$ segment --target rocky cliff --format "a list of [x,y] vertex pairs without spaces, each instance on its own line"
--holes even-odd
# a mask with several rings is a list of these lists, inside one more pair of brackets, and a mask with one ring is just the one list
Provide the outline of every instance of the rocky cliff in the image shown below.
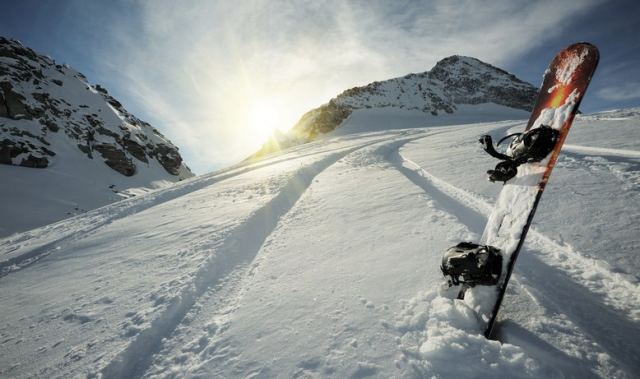
[[[132,176],[147,166],[152,161],[159,163],[174,180],[179,180],[193,175],[183,162],[177,148],[155,128],[131,114],[100,85],[93,86],[88,83],[87,78],[67,65],[59,65],[51,58],[38,54],[17,41],[0,37],[0,163],[35,168],[45,168],[55,164],[60,149],[54,142],[71,143],[89,159],[102,161],[110,168],[125,176]],[[58,136],[64,136],[61,142]]]

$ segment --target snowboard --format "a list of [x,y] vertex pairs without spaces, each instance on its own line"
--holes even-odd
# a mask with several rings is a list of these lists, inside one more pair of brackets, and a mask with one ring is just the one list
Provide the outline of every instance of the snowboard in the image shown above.
[[[482,259],[492,258],[486,252],[499,251],[501,258],[493,259],[493,265],[501,266],[493,278],[485,273],[489,285],[459,285],[458,298],[467,303],[477,314],[479,320],[484,327],[484,336],[490,338],[512,272],[544,190],[576,113],[598,63],[599,53],[596,47],[588,43],[576,43],[565,48],[556,55],[545,72],[539,94],[524,133],[533,133],[536,128],[551,128],[556,130],[555,137],[546,156],[537,162],[529,162],[519,165],[515,176],[505,181],[478,245],[485,246]],[[483,264],[476,260],[477,267]]]

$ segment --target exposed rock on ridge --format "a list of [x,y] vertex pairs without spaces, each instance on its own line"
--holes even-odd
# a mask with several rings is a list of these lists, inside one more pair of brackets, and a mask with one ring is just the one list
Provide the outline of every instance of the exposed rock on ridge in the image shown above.
[[58,65],[51,58],[38,54],[17,41],[0,37],[0,163],[39,168],[48,167],[55,159],[62,134],[89,159],[101,159],[110,168],[126,176],[135,175],[138,170],[154,162],[160,165],[177,180],[194,175],[183,163],[177,148],[158,131],[149,124],[137,118],[128,111],[100,85],[90,86],[85,76],[66,65]]

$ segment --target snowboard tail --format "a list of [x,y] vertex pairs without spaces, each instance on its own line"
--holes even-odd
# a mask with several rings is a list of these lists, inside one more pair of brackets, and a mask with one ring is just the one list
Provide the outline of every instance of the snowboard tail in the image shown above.
[[596,47],[588,43],[577,43],[569,46],[556,55],[545,72],[537,100],[524,132],[525,133],[544,126],[553,128],[558,132],[553,148],[544,159],[537,161],[517,161],[517,173],[512,171],[509,175],[516,175],[506,180],[480,240],[480,245],[499,250],[502,257],[502,269],[496,285],[462,285],[458,297],[466,302],[478,314],[480,321],[484,323],[484,336],[490,337],[510,278],[517,258],[522,247],[544,190],[576,113],[599,60],[599,53]]

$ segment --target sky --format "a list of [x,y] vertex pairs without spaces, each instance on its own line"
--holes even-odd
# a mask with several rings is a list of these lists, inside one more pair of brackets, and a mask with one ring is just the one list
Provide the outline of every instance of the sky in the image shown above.
[[431,69],[438,60],[454,54],[472,56],[502,68],[537,86],[547,65],[556,52],[573,42],[587,41],[595,44],[601,51],[600,65],[580,109],[585,113],[640,104],[640,1],[615,0],[535,1],[516,0],[506,1],[337,1],[223,0],[216,1],[46,0],[0,1],[0,35],[17,39],[37,51],[51,56],[59,63],[66,63],[86,75],[92,84],[101,84],[131,112],[156,127],[180,148],[181,154],[193,171],[202,174],[237,162],[257,150],[274,129],[287,130],[307,111],[323,104],[344,90],[356,86]]

